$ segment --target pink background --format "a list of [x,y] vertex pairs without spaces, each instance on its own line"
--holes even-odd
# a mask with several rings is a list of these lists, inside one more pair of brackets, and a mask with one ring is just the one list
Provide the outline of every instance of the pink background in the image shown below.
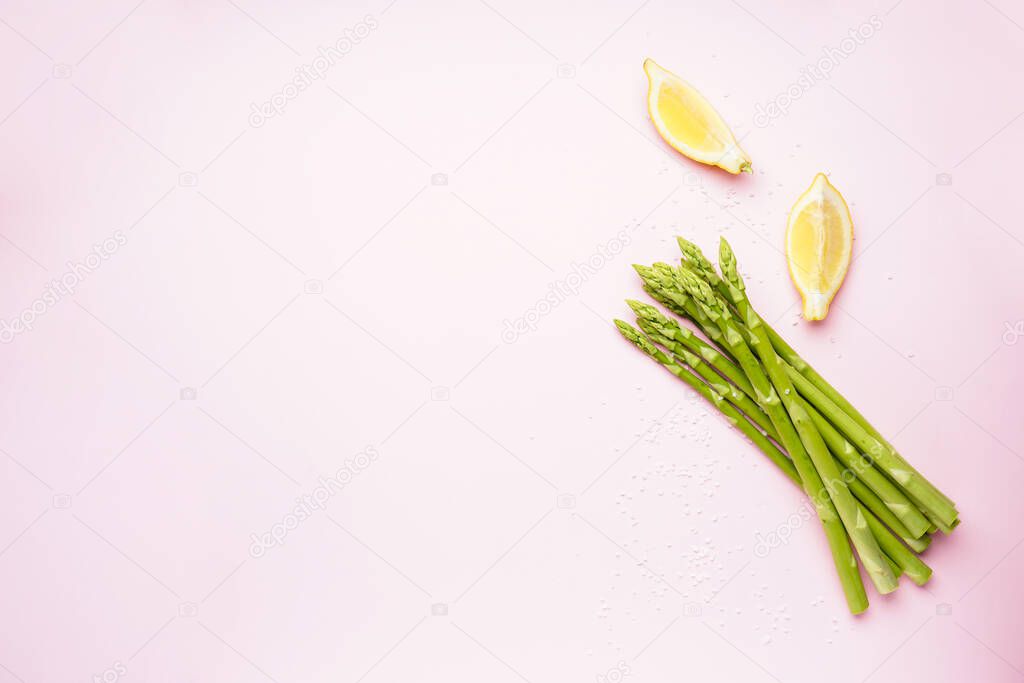
[[[536,2],[316,2],[127,0],[78,3],[0,1],[0,188],[0,317],[10,322],[104,239],[123,233],[126,242],[0,349],[0,629],[0,682],[17,681],[638,681],[1016,681],[1024,678],[1023,425],[1019,412],[1024,330],[1020,166],[1024,129],[1024,7],[1014,2]],[[642,294],[628,264],[674,259],[674,234],[685,234],[713,253],[719,234],[731,239],[759,309],[961,507],[963,526],[925,554],[937,575],[924,590],[907,583],[860,618],[848,616],[819,528],[788,523],[802,496],[688,390],[620,341],[609,320],[629,313],[621,299]],[[856,226],[855,262],[825,324],[803,324],[780,250],[788,207],[822,170],[850,201]],[[755,175],[733,178],[675,155],[657,137],[645,113],[645,55],[688,78],[714,102],[754,159]],[[370,447],[378,456],[278,545],[253,557],[251,535],[268,533],[325,476]],[[362,22],[373,27],[325,75],[257,128],[250,125],[250,106],[271,99],[304,64]],[[874,15],[880,28],[837,61],[829,79],[797,79]],[[553,282],[576,280],[579,264],[627,239],[556,306],[537,307]],[[791,89],[788,112],[758,127],[754,113]],[[755,538],[789,525],[790,541],[759,558]],[[530,314],[536,329],[503,340],[504,323]]]

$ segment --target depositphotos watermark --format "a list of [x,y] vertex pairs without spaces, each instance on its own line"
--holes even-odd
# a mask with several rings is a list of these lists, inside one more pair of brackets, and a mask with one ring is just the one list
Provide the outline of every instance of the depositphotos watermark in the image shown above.
[[1008,321],[1004,323],[1004,331],[1002,335],[1002,340],[1005,345],[1013,346],[1024,336],[1024,319],[1012,323]]
[[570,297],[578,295],[582,285],[607,265],[631,243],[632,238],[627,230],[620,230],[614,237],[598,247],[583,263],[573,262],[570,272],[561,278],[549,283],[547,292],[520,316],[511,320],[505,318],[501,335],[502,341],[508,344],[514,343],[522,336],[537,329],[539,320],[549,314]]
[[766,103],[757,105],[753,121],[756,127],[761,128],[767,127],[772,121],[786,115],[793,103],[800,99],[818,83],[831,77],[832,72],[836,69],[862,45],[883,28],[882,19],[876,15],[872,15],[868,20],[857,27],[849,30],[848,36],[839,41],[838,46],[827,46],[822,49],[823,55],[818,60],[803,67],[798,78],[782,91]]
[[9,319],[0,320],[0,343],[7,344],[12,342],[18,335],[33,329],[36,321],[65,297],[73,295],[80,283],[127,243],[127,236],[119,229],[113,235],[94,245],[92,250],[80,262],[67,261],[66,270],[61,276],[50,281],[40,296],[17,315]]
[[262,558],[270,548],[283,545],[289,533],[297,528],[300,524],[313,516],[316,512],[325,510],[328,501],[347,486],[356,476],[370,467],[379,457],[379,452],[374,446],[368,446],[347,461],[330,477],[318,476],[318,485],[309,493],[296,498],[296,505],[267,531],[262,534],[251,533],[250,540],[249,555],[254,558]]
[[92,676],[93,683],[114,683],[127,675],[127,668],[121,661],[115,661],[113,665],[102,672]]
[[[754,555],[759,558],[764,558],[773,550],[779,547],[787,545],[794,533],[806,523],[816,517],[816,499],[806,499],[801,504],[800,508],[791,514],[773,530],[763,535],[759,530],[755,535],[756,541],[754,551]],[[863,453],[853,466],[843,469],[840,475],[841,482],[834,482],[840,486],[847,486],[856,478],[858,474],[873,466],[874,460],[867,455]],[[829,498],[827,485],[819,494],[821,502],[826,502]]]
[[379,23],[374,15],[367,15],[352,27],[343,30],[343,35],[327,47],[318,47],[316,56],[307,64],[303,64],[295,68],[296,76],[282,86],[280,90],[261,103],[252,102],[250,107],[249,124],[254,128],[262,127],[269,118],[283,114],[288,104],[317,81],[323,79],[328,71],[339,62],[378,27]]
[[619,661],[616,665],[612,666],[609,670],[596,676],[597,683],[620,683],[628,677],[632,672],[631,666],[626,661]]

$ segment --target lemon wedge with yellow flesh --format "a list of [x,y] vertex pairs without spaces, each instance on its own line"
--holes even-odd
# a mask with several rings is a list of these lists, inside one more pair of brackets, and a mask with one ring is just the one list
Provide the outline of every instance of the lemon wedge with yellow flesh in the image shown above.
[[644,68],[649,80],[648,103],[649,115],[662,138],[675,149],[684,155],[699,162],[719,167],[731,173],[751,172],[751,160],[739,145],[731,131],[722,118],[701,93],[676,75],[663,68],[651,59],[645,59]]
[[788,221],[786,239],[786,254],[791,278],[803,299],[803,317],[808,320],[821,320],[826,317],[830,304],[841,285],[847,272],[852,253],[853,225],[848,207],[842,195],[829,181],[824,174],[818,173],[810,187],[799,198],[791,210]]

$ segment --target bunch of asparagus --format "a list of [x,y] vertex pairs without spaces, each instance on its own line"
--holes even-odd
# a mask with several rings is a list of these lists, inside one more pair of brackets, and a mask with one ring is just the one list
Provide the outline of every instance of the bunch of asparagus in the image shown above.
[[[935,531],[949,533],[960,522],[954,503],[908,463],[851,404],[784,341],[756,312],[749,300],[731,248],[724,239],[720,242],[719,272],[695,245],[678,237],[683,256],[678,267],[663,263],[635,267],[648,294],[678,318],[671,318],[652,305],[632,300],[626,301],[637,316],[638,329],[618,319],[614,322],[623,336],[710,402],[778,467],[810,497],[824,530],[850,611],[857,615],[869,606],[857,559],[879,593],[885,594],[897,589],[899,576],[905,574],[920,586],[928,581],[933,571],[916,555],[926,550]],[[679,322],[688,320],[704,337]]]

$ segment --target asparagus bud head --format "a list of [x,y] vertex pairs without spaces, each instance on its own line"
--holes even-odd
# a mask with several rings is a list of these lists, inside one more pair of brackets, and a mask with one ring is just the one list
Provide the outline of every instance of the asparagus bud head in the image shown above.
[[711,317],[716,320],[725,312],[709,284],[699,278],[688,270],[680,269],[677,273],[677,280],[694,301]]
[[626,302],[638,317],[638,319],[644,319],[663,327],[670,322],[657,308],[646,303],[635,300],[626,300]]
[[737,262],[733,251],[727,241],[722,236],[719,246],[719,266],[723,276],[726,281],[741,292],[745,290],[745,285],[738,271]]
[[699,276],[712,285],[717,285],[719,278],[712,263],[706,258],[698,246],[681,237],[677,237],[677,242],[685,258],[687,265]]
[[654,345],[644,336],[629,324],[616,318],[614,322],[619,331],[625,338],[650,356],[657,357],[658,352]]

